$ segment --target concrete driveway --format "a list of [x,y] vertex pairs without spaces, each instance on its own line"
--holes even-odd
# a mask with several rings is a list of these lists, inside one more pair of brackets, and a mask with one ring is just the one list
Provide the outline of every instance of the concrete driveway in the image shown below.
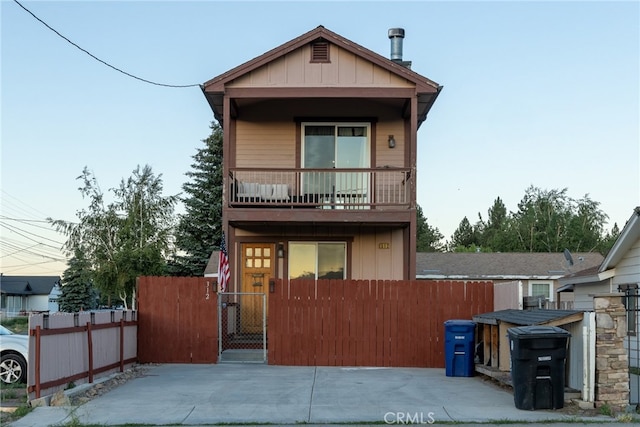
[[107,425],[135,424],[156,425],[200,425],[226,423],[320,424],[327,423],[355,423],[359,422],[388,424],[460,422],[523,421],[575,421],[576,417],[561,411],[544,410],[526,411],[515,409],[512,393],[481,377],[446,377],[444,369],[402,368],[287,367],[258,364],[228,364],[206,365],[165,364],[148,366],[145,376],[133,379],[117,388],[78,407],[39,407],[11,425],[15,427],[61,425],[72,420],[84,423]]

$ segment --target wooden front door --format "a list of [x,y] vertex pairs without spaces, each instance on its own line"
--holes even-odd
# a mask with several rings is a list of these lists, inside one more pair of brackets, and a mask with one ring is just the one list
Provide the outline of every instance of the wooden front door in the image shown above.
[[242,275],[241,292],[249,294],[258,293],[263,293],[267,299],[263,305],[263,297],[260,295],[243,295],[241,306],[241,329],[242,333],[261,333],[263,326],[263,315],[266,320],[267,315],[266,310],[268,306],[269,284],[269,279],[275,277],[275,245],[270,243],[244,243],[242,246]]

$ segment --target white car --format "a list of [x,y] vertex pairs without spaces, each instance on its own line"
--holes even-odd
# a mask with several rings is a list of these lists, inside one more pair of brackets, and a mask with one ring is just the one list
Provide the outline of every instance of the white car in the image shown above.
[[0,324],[0,381],[5,384],[25,383],[27,378],[28,343],[30,338],[26,335],[20,335],[12,332]]

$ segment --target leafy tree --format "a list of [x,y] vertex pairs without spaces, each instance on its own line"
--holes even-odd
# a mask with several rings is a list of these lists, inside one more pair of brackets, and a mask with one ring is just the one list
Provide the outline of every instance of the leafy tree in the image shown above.
[[597,250],[604,254],[609,250],[619,233],[616,225],[610,234],[604,235],[604,225],[608,217],[599,208],[600,204],[590,199],[588,195],[578,200],[569,197],[566,188],[561,190],[543,190],[530,185],[526,190],[523,198],[518,205],[518,211],[507,214],[507,210],[502,200],[498,197],[488,212],[486,223],[480,214],[475,228],[464,218],[455,233],[450,247],[457,251],[470,250],[472,244],[477,245],[484,251],[519,252],[562,252],[565,248],[575,252],[587,252]]
[[571,215],[570,199],[567,195],[567,189],[559,190],[542,190],[532,186],[527,189],[524,197],[518,206],[519,210],[514,215],[518,242],[523,250],[529,252],[561,252],[565,247],[564,243],[567,233],[567,225]]
[[602,249],[604,229],[604,224],[608,217],[599,208],[599,203],[591,200],[586,195],[581,199],[576,201],[575,211],[569,220],[567,227],[567,238],[566,247],[570,247],[576,252],[580,251],[589,252],[600,249]]
[[185,173],[192,180],[184,184],[182,188],[188,196],[182,199],[185,206],[186,213],[180,216],[176,234],[176,246],[184,255],[179,255],[171,266],[172,274],[194,276],[203,275],[206,266],[211,253],[220,245],[221,235],[222,201],[222,160],[223,132],[221,127],[215,123],[211,123],[211,136],[202,141],[205,145],[193,156],[194,162],[191,166],[193,170]]
[[60,311],[67,312],[76,312],[84,310],[96,309],[98,294],[92,283],[91,265],[80,250],[76,249],[72,258],[69,260],[67,269],[63,272],[61,294],[58,300]]
[[430,226],[423,214],[422,208],[418,205],[417,208],[417,252],[441,252],[444,250],[444,246],[441,241],[444,237],[437,228]]
[[115,201],[105,206],[104,196],[93,174],[85,167],[80,178],[84,184],[79,189],[82,195],[90,200],[89,209],[77,211],[78,223],[73,223],[61,220],[49,220],[60,231],[68,236],[64,248],[69,252],[81,251],[90,265],[93,283],[106,295],[119,297],[127,309],[129,301],[135,302],[134,294],[136,278],[142,275],[159,275],[165,272],[167,257],[171,250],[171,242],[174,223],[173,212],[178,196],[162,196],[163,187],[161,177],[154,174],[148,165],[142,168],[137,167],[130,178],[122,181],[117,189],[112,189]]
[[527,189],[525,196],[519,204],[519,211],[513,214],[514,228],[520,250],[535,252],[560,252],[566,248],[572,251],[591,251],[598,250],[602,245],[604,225],[608,217],[599,208],[599,203],[591,200],[586,194],[581,200],[574,200],[567,195],[567,189],[557,190],[543,190],[532,186]]

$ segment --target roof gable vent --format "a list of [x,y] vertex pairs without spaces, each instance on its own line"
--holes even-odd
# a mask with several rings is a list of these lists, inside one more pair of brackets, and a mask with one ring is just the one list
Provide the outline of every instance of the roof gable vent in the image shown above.
[[311,44],[311,62],[318,62],[323,63],[330,62],[329,55],[329,43],[323,40],[317,41]]

